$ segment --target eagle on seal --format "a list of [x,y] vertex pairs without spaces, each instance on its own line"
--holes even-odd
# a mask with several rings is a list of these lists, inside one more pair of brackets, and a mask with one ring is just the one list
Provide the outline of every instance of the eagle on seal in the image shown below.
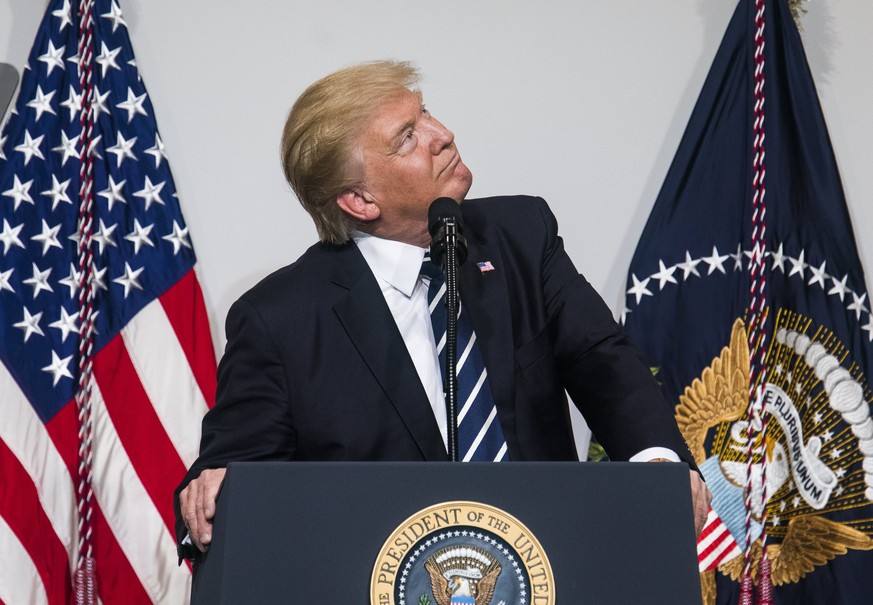
[[438,605],[459,605],[463,604],[480,605],[489,605],[493,596],[497,579],[501,571],[501,565],[482,549],[467,547],[449,547],[429,558],[424,565],[430,576],[432,593]]

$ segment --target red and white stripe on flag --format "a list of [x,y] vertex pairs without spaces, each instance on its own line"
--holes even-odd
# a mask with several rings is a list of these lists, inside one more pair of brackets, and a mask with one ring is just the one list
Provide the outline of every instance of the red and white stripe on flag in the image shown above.
[[[200,419],[215,400],[215,359],[203,297],[195,271],[196,261],[148,94],[140,77],[118,0],[93,0],[92,136],[85,133],[79,65],[89,63],[79,57],[76,1],[51,0],[22,75],[18,98],[0,134],[0,604],[71,603],[80,529],[90,531],[91,555],[96,562],[97,597],[104,603],[185,603],[190,595],[190,568],[176,565],[172,492],[198,454]],[[90,229],[94,269],[88,280],[94,293],[94,339],[91,402],[91,517],[80,526],[77,509],[79,419],[74,398],[79,370],[79,297],[84,275],[77,253],[81,157],[88,154],[93,163],[94,219]]]
[[730,532],[714,510],[710,507],[705,525],[697,541],[698,559],[699,570],[701,573],[712,570],[722,563],[743,554]]
[[[199,291],[193,272],[162,297],[142,310],[95,358],[93,486],[95,499],[94,540],[100,599],[110,603],[186,602],[190,591],[190,568],[176,565],[172,493],[198,452],[200,418],[212,404],[215,369],[211,349],[199,349],[191,338],[192,322],[206,326],[206,318]],[[4,364],[0,366],[0,394],[4,412],[0,428],[0,558],[0,599],[6,603],[69,603],[71,591],[71,572],[76,562],[76,407],[72,401],[44,425]]]

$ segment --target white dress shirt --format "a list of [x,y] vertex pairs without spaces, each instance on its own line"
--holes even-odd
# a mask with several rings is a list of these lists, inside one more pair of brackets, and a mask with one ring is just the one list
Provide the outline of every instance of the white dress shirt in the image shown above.
[[[430,278],[419,274],[426,249],[415,246],[354,231],[353,239],[373,273],[405,343],[429,400],[444,442],[447,445],[447,416],[442,377],[428,305],[427,295]],[[678,462],[679,456],[669,448],[653,447],[632,456],[631,461],[645,461],[662,458]]]
[[419,275],[426,249],[395,241],[381,238],[355,231],[353,238],[375,277],[405,343],[429,400],[444,442],[447,445],[447,416],[442,377],[428,305],[428,295],[429,278]]

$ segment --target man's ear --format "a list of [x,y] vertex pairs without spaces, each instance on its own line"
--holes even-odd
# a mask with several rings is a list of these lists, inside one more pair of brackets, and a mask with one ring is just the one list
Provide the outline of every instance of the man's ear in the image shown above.
[[364,191],[351,189],[343,192],[337,198],[337,203],[342,210],[357,221],[364,223],[372,221],[378,218],[381,213],[379,206],[375,203],[375,199]]

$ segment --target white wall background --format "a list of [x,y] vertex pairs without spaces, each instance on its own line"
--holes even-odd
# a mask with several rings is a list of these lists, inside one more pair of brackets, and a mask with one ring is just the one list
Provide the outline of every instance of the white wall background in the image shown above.
[[[547,197],[558,216],[570,255],[614,310],[621,306],[627,266],[736,2],[732,0],[446,0],[428,3],[411,0],[250,0],[120,0],[141,72],[150,92],[196,251],[217,351],[224,349],[223,319],[230,304],[264,274],[295,259],[315,238],[315,229],[283,180],[277,154],[284,117],[297,95],[313,80],[344,65],[377,58],[410,59],[423,70],[425,99],[432,112],[455,132],[465,161],[475,174],[472,196],[527,192]],[[868,278],[873,274],[873,67],[873,3],[860,0],[812,0],[803,21],[803,39],[833,141]],[[22,70],[47,3],[39,0],[0,0],[0,60]]]

